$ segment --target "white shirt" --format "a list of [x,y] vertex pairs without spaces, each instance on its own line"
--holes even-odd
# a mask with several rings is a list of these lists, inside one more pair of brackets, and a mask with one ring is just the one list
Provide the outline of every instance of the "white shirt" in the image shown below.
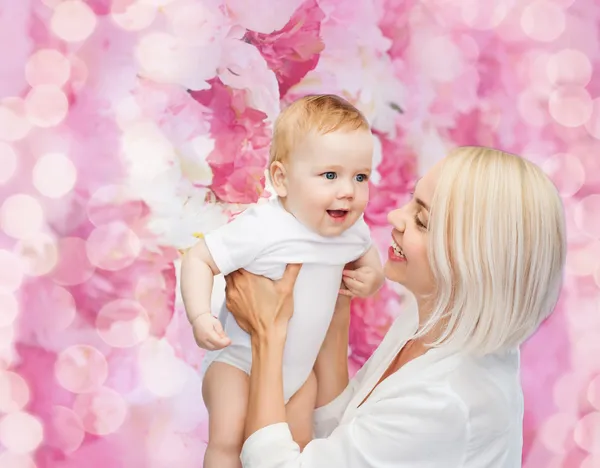
[[[340,286],[344,266],[362,256],[371,245],[369,228],[362,218],[338,237],[323,237],[306,227],[282,207],[278,199],[272,199],[266,203],[250,207],[229,223],[205,236],[207,246],[218,268],[225,275],[242,267],[252,273],[275,279],[281,278],[287,264],[299,262],[303,265],[296,281],[294,293],[294,314],[289,324],[284,356],[284,392],[286,401],[299,389],[309,376],[329,326]],[[225,362],[249,373],[251,366],[251,349],[249,335],[242,330],[223,304],[219,317],[232,344],[222,350],[207,353],[203,369],[215,360]]]
[[372,357],[350,382],[344,392],[329,404],[315,410],[315,439],[308,444],[302,453],[293,441],[287,424],[281,423],[265,427],[251,435],[244,444],[241,457],[244,468],[497,468],[521,468],[523,401],[519,372],[519,350],[481,358],[449,353],[441,348],[433,349],[406,364],[378,385],[362,406],[358,406],[373,388],[412,333],[416,330],[416,313],[398,318]]

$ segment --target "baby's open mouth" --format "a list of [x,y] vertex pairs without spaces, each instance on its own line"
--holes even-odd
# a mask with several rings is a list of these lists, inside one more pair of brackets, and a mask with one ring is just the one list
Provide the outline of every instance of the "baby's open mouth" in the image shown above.
[[333,218],[337,219],[341,219],[345,217],[348,213],[348,210],[327,210],[327,213]]

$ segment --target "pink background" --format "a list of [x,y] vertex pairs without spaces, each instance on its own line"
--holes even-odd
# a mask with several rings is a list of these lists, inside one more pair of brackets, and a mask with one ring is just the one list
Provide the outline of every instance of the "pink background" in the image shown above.
[[[281,105],[307,93],[330,92],[342,95],[359,107],[371,122],[378,141],[371,200],[366,215],[378,245],[385,251],[390,238],[385,213],[404,202],[418,175],[458,144],[487,145],[522,155],[541,165],[562,191],[568,220],[569,250],[564,290],[557,311],[523,347],[522,375],[526,398],[524,464],[526,468],[599,467],[600,459],[600,4],[594,0],[139,0],[1,0],[0,7],[0,464],[1,468],[200,467],[207,436],[207,415],[202,403],[198,371],[202,352],[195,347],[176,292],[179,252],[194,243],[193,234],[213,229],[262,195],[271,128]],[[388,284],[374,299],[354,302],[350,358],[354,370],[366,360],[394,318],[403,312],[404,291]]]

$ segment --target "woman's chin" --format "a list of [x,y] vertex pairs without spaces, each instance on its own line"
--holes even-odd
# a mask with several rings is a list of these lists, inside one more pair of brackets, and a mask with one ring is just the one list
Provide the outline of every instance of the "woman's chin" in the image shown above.
[[400,284],[406,286],[405,282],[406,276],[404,269],[405,265],[399,265],[395,262],[388,260],[384,265],[384,273],[385,277],[389,280]]

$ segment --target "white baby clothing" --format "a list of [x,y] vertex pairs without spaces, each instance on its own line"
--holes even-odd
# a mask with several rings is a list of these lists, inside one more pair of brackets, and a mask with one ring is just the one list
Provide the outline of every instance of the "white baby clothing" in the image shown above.
[[[306,227],[291,214],[285,210],[277,198],[264,203],[250,207],[229,223],[205,235],[206,244],[219,270],[225,275],[242,268],[252,273],[264,276],[274,280],[281,278],[287,264],[299,263],[303,265],[296,281],[294,292],[294,314],[289,324],[284,354],[283,374],[285,402],[305,383],[311,371],[330,323],[341,283],[344,266],[364,255],[371,245],[369,228],[362,217],[338,237],[324,237]],[[213,361],[223,362],[234,366],[249,374],[251,366],[250,336],[240,328],[223,303],[219,316],[226,333],[231,340],[232,344],[221,350],[207,352],[203,367],[205,371]]]

